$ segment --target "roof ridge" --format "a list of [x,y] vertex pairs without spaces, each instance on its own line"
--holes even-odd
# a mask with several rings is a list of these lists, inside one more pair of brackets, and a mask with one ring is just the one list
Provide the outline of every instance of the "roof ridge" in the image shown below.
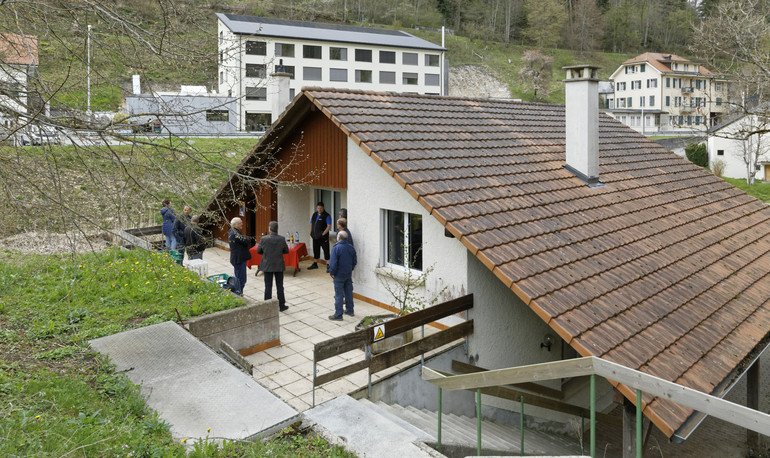
[[501,103],[522,104],[549,107],[564,107],[563,104],[540,102],[531,102],[518,99],[489,98],[479,97],[448,96],[442,95],[416,94],[396,92],[397,91],[373,91],[360,89],[335,88],[316,86],[303,86],[300,91],[320,92],[345,93],[363,95],[373,95],[392,96],[436,100],[454,100],[475,101],[487,103]]

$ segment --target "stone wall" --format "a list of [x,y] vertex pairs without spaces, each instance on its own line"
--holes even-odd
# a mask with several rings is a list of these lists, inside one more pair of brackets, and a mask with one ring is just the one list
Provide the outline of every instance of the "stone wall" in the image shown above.
[[245,356],[280,344],[279,312],[277,298],[240,307],[190,319],[186,325],[190,333],[218,352],[222,339]]

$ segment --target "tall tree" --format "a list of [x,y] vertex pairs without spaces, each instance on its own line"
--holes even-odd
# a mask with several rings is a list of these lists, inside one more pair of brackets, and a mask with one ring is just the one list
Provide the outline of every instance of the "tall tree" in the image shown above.
[[567,14],[563,5],[557,0],[531,0],[527,2],[527,16],[528,26],[524,33],[525,38],[540,48],[555,47],[561,39],[565,24],[567,20]]
[[590,53],[599,47],[603,31],[603,18],[600,11],[596,5],[595,0],[575,0],[573,10],[573,18],[571,24],[571,42],[573,49],[577,50],[582,54]]
[[524,52],[521,60],[523,65],[519,72],[520,82],[526,88],[527,92],[532,91],[532,101],[537,101],[539,98],[544,99],[550,94],[550,86],[552,75],[552,66],[553,58],[545,55],[536,50],[528,50]]

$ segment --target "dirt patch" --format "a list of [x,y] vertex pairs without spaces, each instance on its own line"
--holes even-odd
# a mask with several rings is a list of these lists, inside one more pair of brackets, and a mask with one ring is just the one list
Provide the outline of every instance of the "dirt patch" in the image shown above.
[[112,234],[104,232],[90,234],[76,233],[69,233],[63,234],[47,232],[31,231],[21,233],[0,239],[0,249],[5,249],[32,254],[54,254],[81,253],[102,251],[110,247],[114,238]]
[[485,66],[473,65],[450,66],[449,85],[450,96],[492,98],[510,98],[510,90],[506,83],[495,77],[490,68]]

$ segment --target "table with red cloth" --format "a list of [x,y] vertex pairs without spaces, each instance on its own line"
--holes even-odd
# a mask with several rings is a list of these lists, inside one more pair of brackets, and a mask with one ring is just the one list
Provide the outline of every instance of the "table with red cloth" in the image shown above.
[[[309,255],[305,243],[288,243],[289,253],[283,255],[284,257],[284,262],[287,267],[294,267],[294,275],[301,270],[299,266],[299,262],[303,257]],[[252,266],[256,266],[259,270],[259,265],[263,256],[257,253],[258,244],[250,249],[251,259],[247,261],[247,266],[250,270]],[[259,272],[257,269],[257,275]]]

